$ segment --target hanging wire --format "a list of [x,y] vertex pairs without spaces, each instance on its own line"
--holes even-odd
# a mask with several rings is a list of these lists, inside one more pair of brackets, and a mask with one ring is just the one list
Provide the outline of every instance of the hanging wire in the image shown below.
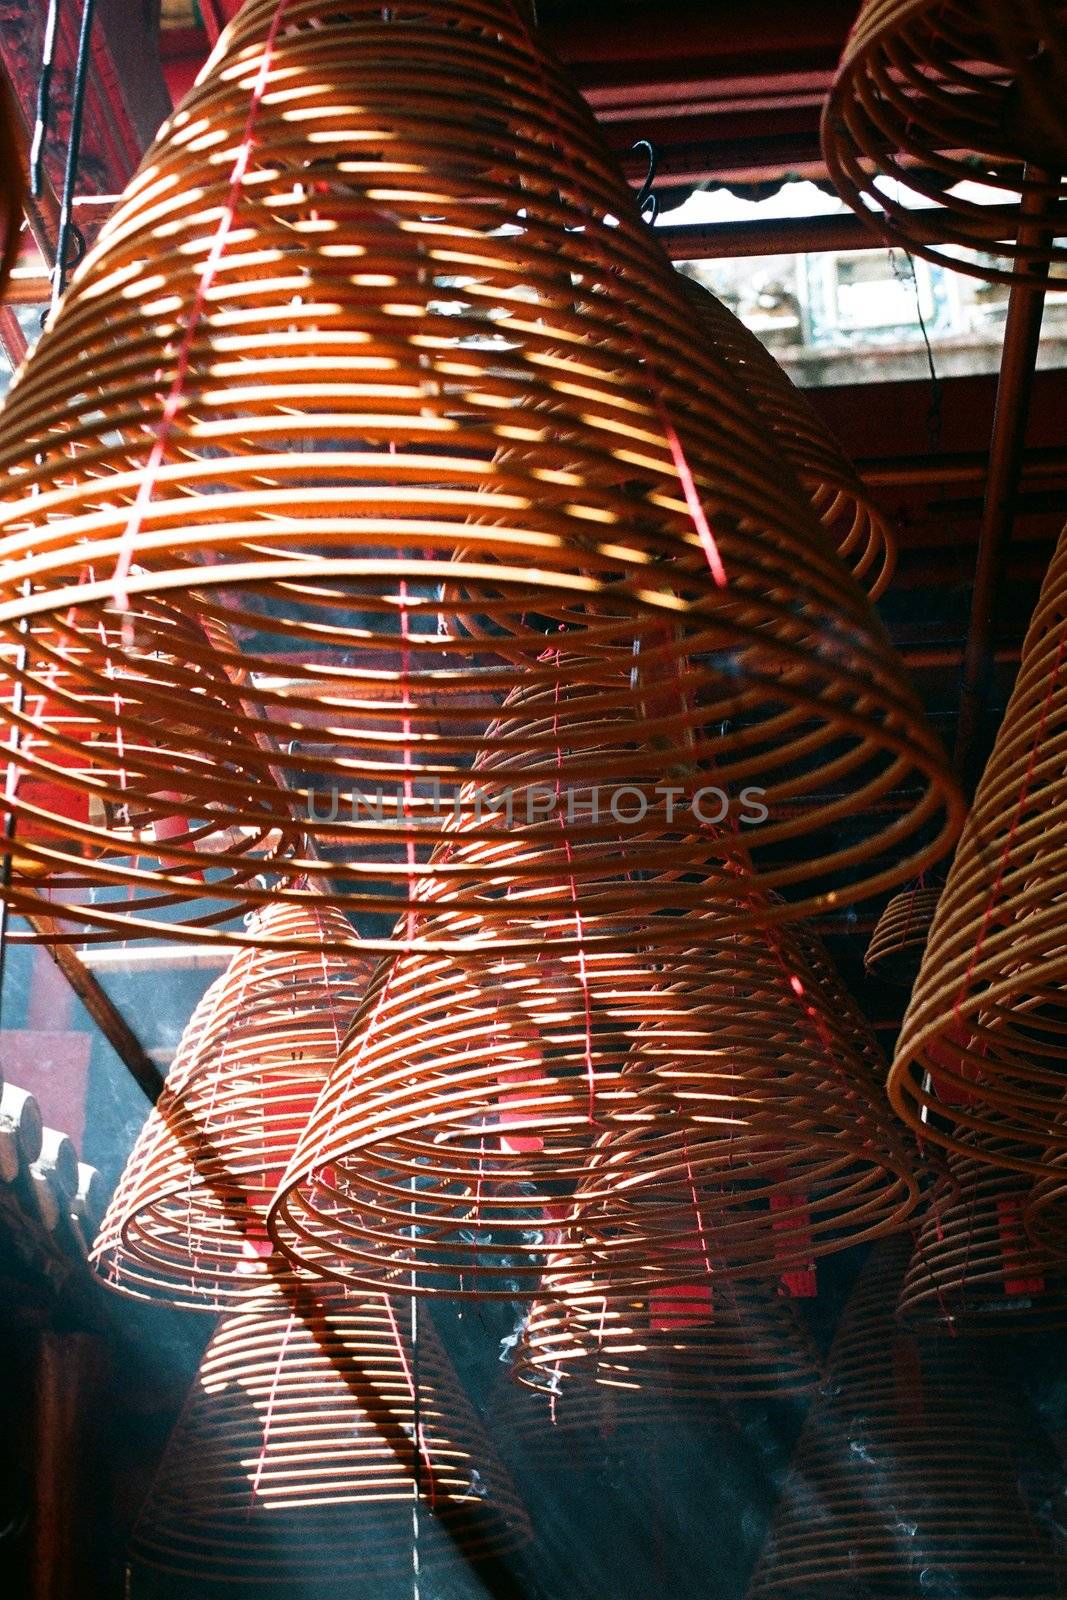
[[70,131],[65,163],[57,233],[56,256],[52,276],[52,310],[59,303],[66,285],[68,266],[68,249],[73,239],[77,249],[77,260],[84,254],[84,240],[73,224],[73,201],[80,157],[86,87],[96,0],[83,0],[72,94]]
[[59,11],[59,0],[50,0],[45,22],[34,125],[29,160],[30,193],[32,198],[40,198],[43,178],[43,149],[51,111],[51,88],[55,57],[55,49]]
[[943,384],[937,370],[931,340],[923,311],[914,258],[909,251],[901,251],[908,264],[907,276],[900,270],[897,263],[897,251],[890,248],[889,257],[894,276],[901,283],[910,283],[913,291],[917,318],[925,350],[931,385],[930,400],[926,420],[928,447],[931,454],[936,454],[940,448],[942,424]]

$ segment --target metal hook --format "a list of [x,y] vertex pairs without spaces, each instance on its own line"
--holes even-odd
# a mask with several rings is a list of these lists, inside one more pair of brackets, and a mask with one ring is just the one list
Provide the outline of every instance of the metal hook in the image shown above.
[[654,146],[648,139],[640,139],[631,146],[631,153],[645,152],[647,156],[647,165],[645,177],[636,197],[636,205],[639,213],[649,226],[653,225],[659,213],[659,202],[653,191],[657,173],[658,157]]

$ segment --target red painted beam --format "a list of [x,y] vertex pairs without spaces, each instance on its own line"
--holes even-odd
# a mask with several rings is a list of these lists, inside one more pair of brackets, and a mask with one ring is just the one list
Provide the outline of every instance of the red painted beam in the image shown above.
[[199,9],[209,41],[212,47],[228,23],[240,8],[241,0],[199,0]]

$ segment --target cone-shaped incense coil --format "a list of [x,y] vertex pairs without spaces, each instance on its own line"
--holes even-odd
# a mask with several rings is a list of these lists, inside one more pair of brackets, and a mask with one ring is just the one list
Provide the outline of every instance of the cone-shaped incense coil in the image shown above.
[[826,1388],[810,1409],[775,1516],[749,1591],[749,1600],[780,1596],[800,1600],[923,1600],[930,1595],[964,1595],[970,1600],[1050,1600],[1063,1595],[1067,1569],[1020,1499],[1019,1473],[1029,1445],[1020,1412],[997,1379],[984,1373],[956,1339],[921,1342],[893,1325],[893,1309],[908,1248],[907,1240],[881,1247],[865,1269],[830,1351]]
[[982,1161],[953,1152],[947,1156],[948,1173],[934,1188],[902,1286],[897,1315],[904,1325],[967,1335],[1011,1335],[1067,1327],[1067,1282],[1057,1274],[1052,1257],[1029,1242],[1024,1224],[1029,1185],[1026,1176],[989,1165],[1005,1146],[982,1136],[987,1148]]
[[[831,178],[842,197],[888,241],[938,263],[994,281],[1009,282],[1048,262],[1062,274],[1067,248],[1053,242],[1052,216],[1067,194],[1061,175],[1067,163],[1062,117],[1067,78],[1061,4],[1050,10],[1015,0],[865,0],[847,44],[822,120],[823,151]],[[1055,105],[1060,129],[1052,129],[1042,112]],[[959,255],[960,246],[979,253],[977,259]]]
[[[209,894],[215,851],[224,844],[233,852],[235,873],[250,881],[259,871],[258,857],[278,836],[262,796],[278,787],[267,750],[250,744],[216,769],[203,730],[235,730],[244,718],[236,671],[195,614],[195,596],[183,608],[148,596],[135,602],[124,619],[106,618],[92,638],[81,638],[67,617],[35,622],[30,648],[22,632],[0,640],[0,719],[14,784],[2,807],[13,828],[12,880],[58,906],[90,901],[105,913],[116,891],[96,883],[96,870],[112,859],[153,884],[138,903],[163,915],[192,896]],[[207,777],[226,786],[242,817],[222,835],[197,798]],[[163,850],[186,850],[191,864],[171,883],[151,875]],[[66,888],[58,887],[53,873],[58,860],[80,861]],[[25,650],[32,675],[26,680],[5,673],[17,673]],[[123,644],[126,629],[135,642]],[[41,913],[37,898],[28,907]]]
[[793,383],[763,343],[707,289],[690,278],[683,278],[686,293],[704,334],[723,361],[736,373],[763,421],[811,499],[816,512],[844,560],[873,601],[879,597],[889,584],[896,560],[895,539],[881,511],[875,505],[852,464],[804,394]]
[[[1037,1250],[1051,1254],[1062,1267],[1067,1266],[1067,1150],[1058,1145],[1050,1154],[1050,1167],[1044,1176],[1038,1178],[1028,1198],[1025,1217],[1026,1230]],[[1062,1129],[1065,1116],[1062,1110],[1056,1129]]]
[[[658,1275],[656,1242],[692,1230],[694,1184],[722,1243],[716,1248],[726,1270],[773,1276],[843,1243],[900,1224],[916,1199],[910,1153],[894,1128],[870,1068],[819,995],[817,982],[788,936],[775,928],[730,933],[751,884],[742,865],[690,885],[708,909],[673,919],[672,939],[689,947],[657,953],[645,908],[672,884],[643,879],[629,919],[630,952],[610,957],[585,941],[605,901],[633,887],[616,875],[597,884],[575,875],[569,928],[551,916],[551,882],[580,864],[582,844],[560,811],[529,855],[529,886],[511,900],[513,915],[542,930],[540,958],[518,962],[507,955],[466,968],[414,951],[379,971],[270,1211],[271,1233],[290,1256],[317,1273],[380,1289],[402,1274],[401,1287],[504,1299],[536,1291],[546,1253],[558,1245],[581,1273],[610,1253],[617,1288]],[[558,701],[557,749],[568,777],[570,722],[582,716],[583,695],[570,691]],[[602,736],[602,760],[622,749],[619,726]],[[578,931],[577,952],[556,954],[571,929]],[[618,859],[624,858],[626,829],[613,821]],[[470,846],[457,829],[452,860]],[[499,849],[510,837],[498,820]]]
[[[801,912],[891,887],[943,853],[959,822],[959,802],[944,760],[862,591],[845,569],[729,369],[699,340],[677,275],[638,214],[587,108],[535,42],[511,0],[432,0],[384,8],[367,0],[248,0],[183,106],[163,129],[8,397],[0,424],[1,631],[26,650],[29,686],[48,682],[33,636],[42,616],[62,617],[87,677],[105,675],[100,630],[117,604],[192,588],[204,628],[239,643],[240,714],[212,717],[174,740],[183,812],[205,828],[200,851],[166,841],[139,875],[120,851],[93,860],[92,882],[115,893],[80,903],[87,872],[76,848],[54,845],[45,880],[64,917],[98,935],[155,935],[161,884],[177,903],[164,931],[175,938],[270,899],[230,840],[230,827],[256,826],[264,870],[297,854],[312,886],[376,922],[360,931],[392,947],[419,939],[425,882],[441,872],[458,905],[482,902],[482,943],[500,945],[485,901],[501,906],[523,870],[504,859],[493,875],[429,864],[449,810],[504,698],[565,636],[589,657],[660,638],[660,674],[691,656],[692,740],[734,796],[749,780],[767,788],[770,812],[749,845],[791,843],[788,858],[767,856],[768,881],[790,886]],[[249,793],[239,776],[268,739],[275,782]],[[150,619],[120,633],[121,649],[139,659],[159,645]],[[552,765],[552,748],[520,726],[506,750]],[[653,744],[631,760],[632,779],[651,788],[664,774]],[[184,696],[161,652],[152,692],[164,708]],[[98,708],[108,749],[124,716]],[[212,871],[190,885],[210,849]]]
[[903,983],[910,988],[918,971],[932,922],[941,894],[941,887],[928,888],[917,886],[895,895],[885,907],[873,931],[864,959],[864,967],[867,973],[891,982]]
[[417,1523],[419,1568],[431,1570],[454,1554],[475,1560],[501,1553],[523,1542],[529,1533],[524,1511],[425,1313],[420,1316],[413,1345],[410,1306],[393,1308],[383,1297],[319,1302],[318,1311],[278,1293],[265,1295],[222,1322],[209,1347],[133,1537],[132,1562],[194,1581],[257,1592],[282,1587],[300,1596],[362,1594],[364,1582],[412,1564],[413,1523]]
[[[269,1202],[329,1072],[367,984],[371,966],[363,959],[265,948],[239,951],[224,975],[211,986],[189,1024],[163,1094],[137,1140],[91,1253],[99,1272],[117,1289],[212,1313],[240,1303],[262,1287],[267,1242],[263,1221]],[[256,916],[252,931],[266,940],[343,941],[347,932],[340,913],[277,907]]]
[[555,1421],[572,1426],[599,1408],[590,1390],[602,1385],[618,1393],[617,1422],[652,1419],[657,1401],[668,1402],[668,1415],[721,1402],[811,1394],[821,1378],[819,1355],[789,1301],[773,1282],[710,1280],[701,1261],[695,1261],[687,1282],[681,1260],[670,1269],[675,1280],[641,1295],[599,1294],[595,1277],[582,1280],[553,1262],[534,1303],[516,1353],[514,1372],[519,1381],[551,1396]]
[[824,1007],[836,1020],[838,1028],[849,1040],[857,1054],[861,1055],[877,1081],[883,1084],[888,1071],[888,1062],[871,1026],[841,975],[821,938],[808,923],[798,922],[790,928],[791,942],[803,959],[814,982],[815,990]]
[[1067,1083],[1067,938],[1064,933],[1064,907],[1067,902],[1067,597],[1067,537],[1061,536],[1024,643],[1019,674],[937,910],[892,1067],[888,1088],[895,1107],[924,1137],[980,1159],[991,1159],[985,1139],[972,1146],[962,1137],[969,1128],[1003,1142],[995,1164],[1036,1174],[1055,1173],[1057,1158],[1067,1152],[1067,1123],[1059,1115]]
[[916,1202],[912,1153],[887,1130],[877,1078],[829,1009],[795,946],[780,937],[772,946],[715,939],[709,919],[701,949],[674,963],[669,982],[653,996],[622,1080],[636,1092],[636,1106],[600,1132],[574,1196],[563,1238],[575,1261],[592,1261],[605,1293],[640,1284],[668,1289],[672,1281],[668,1243],[684,1238],[707,1282],[724,1272],[741,1277],[810,1274],[818,1257],[901,1226]]
[[[579,1272],[610,1261],[613,1289],[657,1279],[656,1243],[696,1227],[700,1212],[729,1273],[768,1276],[808,1267],[815,1257],[902,1224],[918,1198],[912,1156],[893,1126],[873,1072],[820,1000],[811,979],[798,999],[788,979],[806,972],[798,957],[788,969],[757,938],[718,936],[713,916],[692,919],[697,948],[672,956],[672,983],[665,984],[651,961],[585,963],[584,973],[488,972],[480,979],[423,956],[375,987],[305,1132],[271,1213],[271,1231],[285,1252],[316,1273],[378,1287],[399,1270],[418,1291],[510,1298],[535,1291],[546,1254],[556,1246],[573,1255]],[[408,1183],[417,1183],[417,1224],[413,1224]]]

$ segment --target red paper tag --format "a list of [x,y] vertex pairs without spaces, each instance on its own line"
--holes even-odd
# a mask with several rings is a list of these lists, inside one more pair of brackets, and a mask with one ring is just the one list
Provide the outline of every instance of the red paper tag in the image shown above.
[[[812,1242],[808,1196],[802,1192],[789,1191],[772,1194],[770,1201],[772,1213],[789,1213],[772,1219],[772,1231],[789,1235],[788,1247],[783,1239],[783,1248],[775,1250],[776,1256],[793,1259],[799,1249],[811,1248]],[[817,1294],[817,1283],[814,1259],[799,1267],[793,1267],[781,1273],[780,1282],[792,1298],[814,1298]]]
[[711,1282],[681,1284],[652,1290],[649,1297],[649,1314],[650,1328],[654,1331],[664,1331],[709,1325],[714,1321]]
[[1044,1277],[1031,1271],[1026,1273],[1026,1256],[1032,1254],[1022,1222],[1024,1196],[1017,1194],[1005,1194],[997,1198],[998,1229],[1000,1238],[1004,1274],[1003,1283],[1005,1293],[1009,1295],[1041,1295],[1046,1287]]
[[[530,1097],[525,1089],[518,1089],[512,1093],[503,1092],[499,1097],[498,1121],[503,1126],[513,1123],[529,1122],[531,1115]],[[528,1131],[521,1134],[502,1134],[500,1143],[502,1152],[509,1154],[541,1153],[544,1149],[544,1138]],[[539,1080],[542,1074],[540,1066],[523,1066],[500,1071],[499,1077],[502,1084],[528,1085]],[[521,1109],[508,1110],[511,1104]]]

